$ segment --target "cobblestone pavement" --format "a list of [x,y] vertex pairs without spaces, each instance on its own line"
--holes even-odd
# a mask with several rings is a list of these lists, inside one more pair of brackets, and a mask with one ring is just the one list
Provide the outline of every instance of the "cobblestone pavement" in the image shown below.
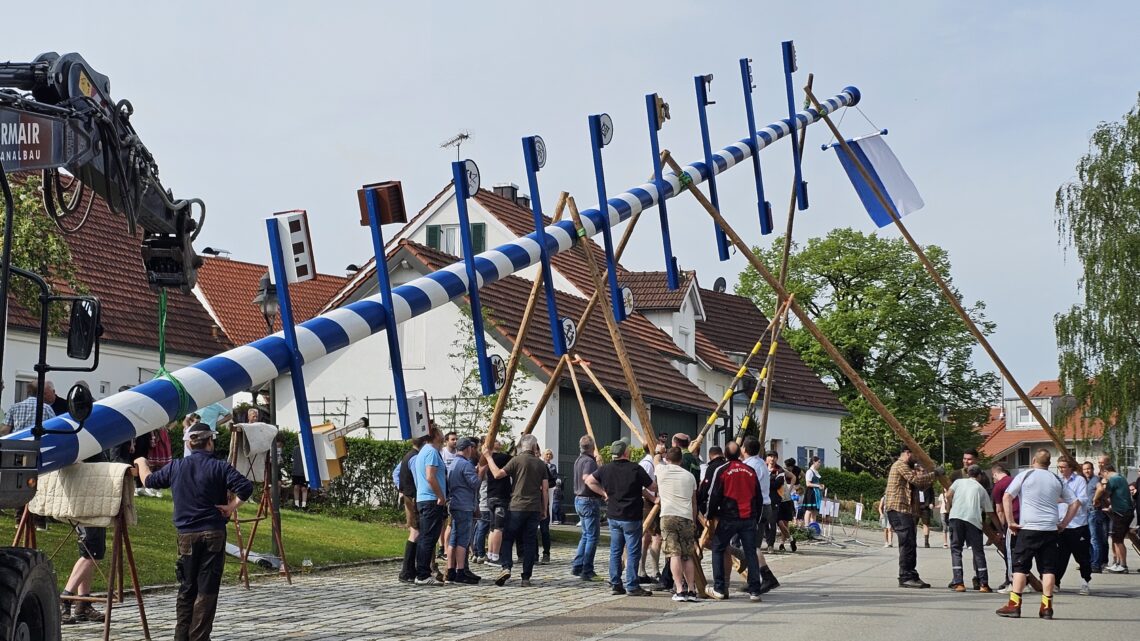
[[[265,579],[254,582],[250,591],[235,585],[223,585],[213,637],[217,641],[294,640],[301,641],[358,641],[419,639],[448,640],[478,637],[501,639],[510,636],[535,641],[540,638],[563,639],[596,635],[643,618],[658,616],[678,606],[661,593],[647,599],[611,595],[606,583],[585,583],[569,575],[568,568],[573,548],[555,544],[550,565],[534,567],[534,588],[521,588],[517,573],[503,589],[491,583],[497,567],[480,566],[473,569],[485,579],[479,586],[418,587],[397,583],[398,563],[384,563],[295,576],[291,587],[283,580]],[[173,638],[175,595],[173,590],[146,595],[145,606],[153,640]],[[824,549],[809,550],[798,555],[773,555],[769,560],[778,575],[835,560],[834,553]],[[114,609],[112,639],[127,641],[144,638],[135,607],[129,594],[126,602]],[[95,623],[64,626],[63,641],[94,641],[102,638],[102,627]],[[597,569],[604,571],[608,557],[608,546],[599,548]]]

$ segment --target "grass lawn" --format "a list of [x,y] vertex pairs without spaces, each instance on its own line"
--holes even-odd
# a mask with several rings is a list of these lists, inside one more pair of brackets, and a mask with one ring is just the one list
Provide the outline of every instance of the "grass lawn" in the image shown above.
[[[402,556],[407,533],[402,526],[385,523],[367,523],[282,508],[282,528],[285,550],[291,571],[300,572],[302,559],[309,558],[316,567],[389,557]],[[176,536],[172,521],[173,504],[168,491],[163,498],[138,497],[135,502],[139,523],[130,528],[130,536],[141,583],[146,586],[175,584]],[[61,590],[77,556],[74,537],[67,538],[71,528],[63,524],[51,523],[48,532],[37,532],[38,547],[52,558]],[[267,518],[259,524],[253,551],[268,553],[273,551],[269,526],[270,522]],[[237,558],[227,556],[225,581],[234,581],[240,564]],[[109,528],[107,535],[107,554],[100,566],[103,572],[109,572],[113,534]],[[257,504],[251,503],[241,507],[241,518],[251,518],[256,514]],[[105,590],[105,579],[97,573],[94,588],[95,592]],[[228,541],[236,543],[232,523],[228,530]],[[251,564],[253,575],[264,571]],[[243,535],[247,535],[249,524],[242,524]],[[15,529],[14,523],[7,535],[10,541]],[[125,585],[130,586],[129,569]]]

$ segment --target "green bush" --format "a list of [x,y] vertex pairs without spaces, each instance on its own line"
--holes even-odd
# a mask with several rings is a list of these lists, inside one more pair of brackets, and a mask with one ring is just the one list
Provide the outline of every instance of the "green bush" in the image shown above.
[[[630,447],[629,450],[630,453],[629,458],[631,461],[638,462],[645,456],[645,449],[640,447]],[[605,445],[600,449],[604,462],[608,463],[612,461],[612,455],[610,451],[610,445]]]
[[367,507],[392,506],[397,502],[397,490],[392,479],[392,472],[411,446],[410,441],[384,441],[362,438],[348,438],[346,443],[348,454],[342,465],[343,475],[332,482],[326,490],[328,503],[339,506],[363,506]]
[[866,472],[855,473],[841,470],[837,468],[826,468],[821,471],[822,481],[826,487],[829,498],[856,500],[862,499],[865,504],[872,504],[884,495],[886,487],[886,479],[875,477]]

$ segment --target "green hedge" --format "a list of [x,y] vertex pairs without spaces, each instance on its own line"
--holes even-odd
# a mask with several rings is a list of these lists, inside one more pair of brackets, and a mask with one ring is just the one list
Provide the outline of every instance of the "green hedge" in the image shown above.
[[886,479],[872,476],[866,472],[854,473],[835,468],[826,468],[821,471],[822,481],[827,488],[829,497],[855,501],[862,499],[866,510],[873,505],[884,495],[886,487]]
[[[631,461],[638,462],[645,456],[645,449],[640,447],[630,447],[629,450],[630,453],[629,458]],[[605,445],[600,449],[603,459],[603,461],[607,463],[612,461],[612,455],[610,449],[610,445]]]

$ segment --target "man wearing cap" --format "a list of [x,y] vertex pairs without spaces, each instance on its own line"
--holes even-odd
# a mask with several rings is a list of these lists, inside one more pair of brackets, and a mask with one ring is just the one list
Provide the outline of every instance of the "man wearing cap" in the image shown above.
[[451,463],[447,481],[448,502],[451,525],[447,549],[447,568],[446,583],[477,584],[481,579],[467,568],[467,550],[472,539],[472,527],[477,505],[476,497],[485,468],[481,466],[477,468],[471,461],[475,454],[478,442],[468,436],[458,441],[455,455]]
[[209,641],[217,605],[219,586],[224,566],[227,520],[252,493],[254,485],[226,461],[214,457],[214,434],[207,425],[199,423],[189,427],[191,457],[175,460],[152,474],[144,456],[135,460],[144,487],[154,489],[171,488],[174,502],[173,522],[176,527],[179,557],[176,564],[176,574],[179,579],[176,613],[175,641]]
[[[643,497],[652,500],[657,485],[640,466],[631,462],[629,458],[629,442],[619,439],[611,444],[612,462],[603,466],[586,478],[587,485],[607,502],[607,518],[609,523],[611,540],[610,583],[613,595],[651,596],[652,592],[642,589],[638,581],[637,570],[641,558],[642,519]],[[626,553],[625,580],[623,585],[621,573],[621,561],[623,546]]]

